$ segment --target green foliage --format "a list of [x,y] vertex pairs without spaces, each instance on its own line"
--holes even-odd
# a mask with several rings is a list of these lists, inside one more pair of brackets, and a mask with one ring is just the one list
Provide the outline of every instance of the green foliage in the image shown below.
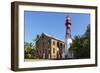
[[74,58],[90,58],[90,25],[88,25],[87,28],[86,32],[81,36],[78,35],[74,37],[73,42],[71,45],[70,50],[70,52],[73,52],[74,56]]
[[34,39],[35,40],[30,43],[26,42],[24,42],[24,58],[29,59],[36,59],[37,57],[37,51],[35,43],[37,41]]

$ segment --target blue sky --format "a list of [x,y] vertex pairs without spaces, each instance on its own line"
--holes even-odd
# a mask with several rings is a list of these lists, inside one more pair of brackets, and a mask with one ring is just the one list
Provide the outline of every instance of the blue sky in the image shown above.
[[25,27],[24,32],[25,37],[24,35],[24,37],[25,41],[30,42],[31,42],[34,37],[35,39],[37,34],[41,34],[43,32],[56,37],[63,40],[65,39],[65,31],[66,33],[65,24],[66,16],[70,16],[71,17],[71,21],[72,25],[71,26],[71,30],[72,36],[79,35],[85,34],[84,33],[86,29],[88,24],[90,24],[90,14],[74,13],[69,13],[53,12],[44,12],[28,11],[24,11],[24,24],[25,22],[24,27]]

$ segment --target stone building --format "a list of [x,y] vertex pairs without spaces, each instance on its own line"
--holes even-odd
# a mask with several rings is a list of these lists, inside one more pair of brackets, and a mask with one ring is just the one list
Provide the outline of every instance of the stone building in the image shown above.
[[64,59],[64,46],[65,46],[63,41],[51,36],[44,33],[40,34],[42,35],[37,35],[36,47],[37,49],[37,54],[40,59]]

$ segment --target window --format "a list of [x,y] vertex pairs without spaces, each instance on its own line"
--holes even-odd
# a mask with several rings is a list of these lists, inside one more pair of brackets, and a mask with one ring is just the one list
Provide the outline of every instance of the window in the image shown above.
[[59,42],[57,42],[57,47],[59,47]]
[[55,53],[55,48],[53,48],[53,53]]
[[55,41],[53,41],[53,45],[55,45]]

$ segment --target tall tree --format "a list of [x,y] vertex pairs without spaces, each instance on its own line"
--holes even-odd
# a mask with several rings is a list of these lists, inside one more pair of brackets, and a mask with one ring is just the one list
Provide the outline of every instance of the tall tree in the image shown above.
[[88,25],[85,33],[81,36],[78,35],[74,37],[73,42],[71,45],[70,50],[74,55],[74,58],[90,58],[90,25]]
[[25,56],[24,57],[28,59],[37,59],[38,58],[37,55],[36,43],[35,45],[36,42],[36,39],[32,39],[34,40],[30,43],[26,42],[24,44],[24,52]]

